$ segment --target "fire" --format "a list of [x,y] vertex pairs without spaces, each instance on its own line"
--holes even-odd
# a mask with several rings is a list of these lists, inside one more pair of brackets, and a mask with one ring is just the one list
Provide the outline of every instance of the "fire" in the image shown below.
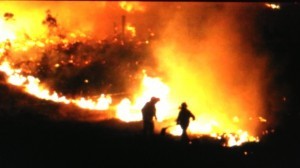
[[108,95],[101,94],[97,100],[98,101],[94,101],[90,99],[86,99],[82,97],[78,100],[73,100],[71,101],[80,107],[85,109],[96,110],[105,110],[109,109],[109,106],[112,102],[112,98]]
[[56,102],[62,102],[67,104],[71,102],[68,100],[63,96],[64,97],[59,97],[57,93],[55,92],[51,94],[49,90],[45,88],[40,85],[40,81],[39,79],[32,76],[28,76],[27,78],[27,82],[29,82],[24,85],[26,91],[31,94],[37,97],[42,99],[49,100]]
[[[222,125],[221,125],[216,121],[215,120],[207,121],[206,122],[204,118],[199,119],[195,120],[197,121],[191,121],[188,132],[191,134],[196,135],[208,135],[217,139],[226,139],[226,143],[222,145],[231,147],[232,146],[239,146],[246,142],[259,142],[259,137],[255,137],[251,135],[246,131],[240,130],[235,131],[234,133],[226,132],[226,130],[222,130]],[[181,136],[182,130],[179,125],[178,125],[171,127],[170,133],[177,136]]]
[[0,66],[0,71],[5,72],[8,77],[7,82],[13,85],[19,86],[23,87],[25,91],[37,97],[42,99],[49,100],[56,102],[61,102],[67,104],[71,102],[64,97],[59,97],[57,93],[55,92],[52,94],[51,95],[49,90],[44,88],[40,85],[40,81],[39,79],[32,76],[24,76],[20,74],[21,72],[21,70],[16,70],[12,69],[8,62],[3,62]]
[[238,130],[240,131],[238,131],[234,134],[225,134],[226,140],[227,138],[227,143],[226,145],[230,147],[234,146],[238,146],[243,145],[241,144],[248,141],[251,142],[258,142],[259,140],[259,138],[251,136],[250,137],[247,131]]
[[136,10],[137,11],[141,11],[141,12],[145,10],[145,8],[138,2],[129,2],[123,1],[119,3],[120,7],[124,10],[128,12],[132,12]]
[[[142,117],[140,110],[145,103],[153,96],[159,97],[161,100],[157,104],[157,115],[159,124],[172,124],[169,119],[175,120],[176,114],[174,107],[168,98],[170,89],[167,85],[162,82],[160,78],[155,78],[149,77],[144,71],[144,77],[142,83],[141,93],[137,97],[133,105],[128,98],[124,98],[118,105],[117,108],[116,117],[127,122],[136,121],[140,121]],[[39,79],[32,76],[28,76],[26,77],[20,74],[22,70],[15,70],[11,68],[8,62],[5,62],[0,65],[0,71],[5,72],[9,76],[7,80],[10,84],[23,87],[25,91],[41,99],[43,99],[66,104],[72,103],[84,109],[97,110],[107,110],[112,102],[112,98],[108,95],[101,94],[97,101],[91,99],[87,99],[82,97],[77,99],[68,99],[63,96],[59,96],[56,92],[50,93],[50,91],[42,86]],[[189,130],[193,135],[202,135],[206,134],[220,139],[222,134],[224,134],[223,130],[220,128],[220,124],[215,120],[214,120],[199,116],[199,119],[192,121]],[[246,131],[239,130],[233,134],[226,133],[224,137],[228,139],[227,146],[231,146],[240,145],[245,142],[250,141],[259,141],[258,137],[249,136]],[[173,127],[169,130],[171,134],[179,136],[182,131],[178,125]],[[262,117],[260,119],[264,121]]]
[[[144,77],[143,79],[141,93],[137,95],[133,104],[128,98],[123,99],[117,107],[116,117],[122,120],[127,122],[136,121],[140,121],[142,118],[140,110],[143,106],[152,96],[159,97],[160,99],[156,106],[157,107],[158,125],[171,125],[169,132],[171,134],[177,136],[181,135],[182,131],[179,125],[174,124],[178,113],[176,103],[170,101],[170,88],[166,84],[162,82],[160,78],[152,78],[148,76],[144,72]],[[227,140],[225,146],[233,146],[240,145],[245,142],[258,142],[259,138],[251,135],[246,131],[238,129],[238,124],[239,120],[236,115],[231,121],[227,121],[218,117],[211,116],[207,114],[206,115],[202,114],[203,115],[198,115],[196,120],[191,122],[189,129],[190,134],[195,135],[208,135],[215,138],[219,139],[223,138]],[[262,120],[262,116],[258,119]]]
[[131,26],[131,24],[127,24],[126,29],[126,30],[130,32],[132,37],[135,37],[136,35],[136,30],[134,26]]
[[265,3],[265,6],[272,9],[277,10],[281,9],[280,8],[280,5],[279,4],[269,3]]
[[[19,87],[28,93],[42,99],[65,104],[74,104],[80,108],[92,110],[116,110],[115,117],[126,122],[141,121],[141,108],[152,96],[159,97],[160,101],[156,104],[158,121],[156,126],[160,128],[168,126],[168,133],[175,136],[179,136],[183,130],[174,122],[179,112],[178,107],[181,102],[186,101],[190,109],[196,116],[196,120],[192,121],[188,130],[190,135],[194,137],[206,135],[219,139],[223,138],[227,140],[226,146],[240,145],[246,142],[258,142],[260,138],[254,134],[258,123],[266,123],[267,119],[260,114],[256,115],[262,110],[260,101],[258,77],[256,71],[250,71],[242,72],[245,68],[238,66],[244,63],[239,55],[244,55],[244,51],[240,53],[233,46],[240,46],[240,40],[235,40],[234,34],[230,33],[231,29],[225,26],[223,22],[210,24],[208,38],[201,45],[194,41],[182,36],[191,32],[180,33],[184,28],[183,23],[188,17],[182,17],[182,21],[177,25],[171,22],[169,26],[172,31],[160,35],[167,43],[159,41],[153,50],[154,54],[158,56],[159,67],[167,73],[167,78],[157,76],[151,77],[144,70],[140,87],[134,91],[132,99],[124,97],[112,108],[113,98],[110,94],[99,93],[97,97],[84,97],[68,98],[59,92],[54,91],[39,79],[31,74],[30,70],[15,68],[14,58],[7,58],[4,52],[9,51],[15,52],[16,57],[25,53],[29,60],[33,59],[29,51],[58,45],[63,48],[74,43],[84,43],[91,38],[80,30],[68,32],[63,36],[55,35],[38,28],[39,36],[28,36],[21,26],[12,20],[0,20],[0,70],[6,74],[8,83]],[[144,7],[138,2],[127,2],[123,1],[118,4],[124,12],[145,11]],[[73,56],[67,61],[56,62],[50,66],[58,69],[67,64],[77,65],[77,60]],[[137,37],[136,28],[128,23],[125,27],[132,37]],[[279,5],[266,3],[266,6],[275,9],[280,9]],[[93,83],[88,79],[82,79],[85,84]],[[151,40],[146,40],[146,44],[151,45]],[[151,30],[150,37],[156,36]],[[85,60],[83,64],[88,65],[89,61]],[[220,26],[225,33],[219,32]],[[226,41],[221,39],[234,39]],[[175,26],[181,29],[175,30]]]
[[10,65],[8,62],[3,62],[0,66],[0,71],[5,72],[8,77],[7,82],[13,85],[22,87],[26,92],[37,97],[38,98],[55,102],[63,103],[67,104],[72,103],[84,109],[97,110],[107,110],[112,102],[112,98],[108,95],[101,94],[98,98],[97,100],[89,99],[84,98],[82,97],[75,99],[69,99],[64,96],[58,96],[60,95],[56,92],[52,92],[48,89],[42,85],[41,84],[39,79],[35,77],[31,76],[24,76],[21,74],[21,70],[14,70]]
[[149,101],[152,96],[159,97],[160,99],[156,106],[157,106],[157,115],[158,121],[163,121],[163,119],[165,119],[169,116],[170,108],[170,104],[171,104],[168,99],[169,89],[169,87],[160,80],[162,79],[155,77],[157,78],[148,77],[144,70],[144,78],[143,78],[141,91],[138,95],[137,93],[134,103],[130,103],[132,102],[127,98],[124,98],[121,102],[117,107],[117,117],[124,121],[128,122],[131,121],[140,121],[142,118],[141,113],[141,109],[146,102]]
[[7,21],[1,20],[0,21],[0,42],[5,42],[3,41],[9,40],[11,41],[16,39],[16,36],[13,30],[13,26],[9,23],[5,22]]

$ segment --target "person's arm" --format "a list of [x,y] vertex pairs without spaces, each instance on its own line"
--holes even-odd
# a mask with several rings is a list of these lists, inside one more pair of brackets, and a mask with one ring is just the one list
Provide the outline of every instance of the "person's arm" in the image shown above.
[[179,113],[176,120],[176,124],[180,124],[181,112],[179,112]]
[[155,120],[157,120],[156,109],[155,107],[154,112],[154,116]]
[[192,113],[190,113],[192,117],[193,120],[195,120],[195,115]]

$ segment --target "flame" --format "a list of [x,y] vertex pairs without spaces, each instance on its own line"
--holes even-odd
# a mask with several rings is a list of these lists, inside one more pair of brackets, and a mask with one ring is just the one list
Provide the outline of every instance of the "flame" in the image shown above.
[[[2,61],[0,67],[0,71],[4,72],[8,77],[7,82],[13,85],[21,87],[24,91],[41,99],[67,104],[71,103],[76,105],[81,108],[93,110],[107,110],[112,102],[112,98],[108,95],[101,94],[98,98],[94,99],[90,99],[82,97],[71,99],[59,94],[55,91],[52,91],[43,84],[41,83],[40,79],[30,75],[23,75],[24,71],[21,69],[14,69],[9,61]],[[80,31],[72,32],[68,33],[65,39],[61,39],[56,36],[48,37],[44,30],[40,38],[29,38],[25,36],[22,31],[23,27],[18,22],[14,22],[10,20],[7,21],[0,19],[0,42],[1,46],[0,59],[6,60],[5,53],[7,49],[7,45],[13,46],[9,49],[15,52],[25,52],[36,47],[41,48],[51,45],[60,43],[64,44],[72,43],[78,41],[82,41],[82,39],[86,39],[87,37],[84,33]],[[54,67],[59,67],[59,64],[55,64]],[[73,62],[72,58],[69,62]]]
[[122,9],[128,12],[138,11],[142,12],[146,9],[138,2],[131,2],[121,1],[119,4]]
[[226,134],[224,135],[227,140],[227,144],[226,145],[230,147],[235,146],[239,146],[243,144],[245,142],[259,142],[259,138],[257,137],[249,136],[248,132],[246,131],[238,130],[236,133],[232,134]]
[[149,101],[152,96],[154,96],[160,98],[160,101],[156,104],[157,110],[157,115],[158,121],[161,121],[169,116],[170,110],[170,104],[171,104],[168,99],[169,89],[169,87],[161,81],[161,79],[157,77],[151,77],[147,76],[146,72],[144,70],[144,78],[143,78],[141,91],[140,93],[136,95],[136,98],[133,104],[128,98],[124,98],[118,106],[117,104],[117,117],[124,121],[128,122],[131,121],[140,121],[142,118],[141,113],[141,109],[146,102]]
[[130,32],[131,36],[134,37],[136,36],[136,28],[130,24],[128,24],[127,23],[126,30]]
[[[170,88],[162,82],[160,78],[151,78],[145,72],[142,84],[141,94],[136,99],[133,105],[128,98],[124,98],[118,105],[117,108],[116,117],[126,122],[135,121],[140,121],[142,117],[140,110],[145,103],[153,96],[159,97],[161,99],[157,104],[157,115],[159,123],[164,123],[166,120],[168,125],[173,123],[167,120],[173,118],[177,115],[172,108],[172,104],[169,100],[168,95],[169,97]],[[96,102],[91,99],[87,99],[82,97],[77,99],[68,99],[64,96],[59,96],[56,92],[50,93],[50,91],[42,86],[39,79],[32,76],[28,76],[26,77],[20,74],[22,70],[15,70],[11,68],[8,62],[3,62],[0,66],[0,71],[5,72],[9,76],[7,80],[10,84],[23,87],[25,91],[41,99],[68,104],[72,103],[84,109],[97,110],[107,110],[112,102],[112,98],[107,95],[101,94]],[[218,122],[204,117],[201,117],[195,121],[192,121],[189,130],[193,135],[202,134],[207,134],[213,137],[221,138],[222,131]],[[245,131],[239,130],[233,134],[226,133],[224,137],[228,140],[226,146],[231,146],[240,145],[245,142],[250,141],[259,141],[258,137],[251,136]],[[170,129],[170,134],[180,136],[182,131],[178,125]],[[259,118],[265,122],[267,121],[261,117]]]
[[20,86],[22,86],[26,92],[27,92],[37,97],[42,99],[49,100],[56,102],[61,102],[67,104],[71,102],[64,97],[59,97],[57,93],[55,92],[51,94],[49,90],[40,85],[40,81],[39,79],[32,76],[24,76],[20,74],[21,72],[21,70],[14,70],[10,65],[8,62],[3,62],[0,66],[0,71],[5,72],[8,77],[7,82],[13,85]]
[[101,94],[97,100],[98,101],[94,101],[90,99],[86,99],[82,97],[78,100],[73,100],[71,101],[80,107],[85,109],[96,110],[105,110],[109,109],[109,106],[112,102],[112,98],[108,95]]
[[108,95],[101,94],[98,98],[97,100],[89,99],[84,98],[82,97],[75,99],[69,99],[64,96],[58,96],[60,95],[56,92],[52,92],[41,84],[39,79],[35,77],[31,76],[24,76],[21,74],[21,70],[17,69],[16,70],[12,68],[8,62],[3,62],[0,66],[0,71],[5,72],[8,77],[7,82],[13,85],[22,87],[28,93],[37,97],[38,98],[55,102],[63,103],[68,104],[72,103],[84,109],[97,110],[107,110],[112,102],[112,98]]
[[127,98],[124,98],[117,106],[117,108],[116,117],[122,120],[127,122],[136,121],[140,121],[142,118],[142,116],[140,112],[140,108],[132,105],[131,101]]
[[1,20],[0,21],[0,42],[3,42],[7,40],[12,41],[16,39],[16,36],[13,29],[14,29],[13,25],[8,23],[7,21]]
[[[175,43],[175,41],[189,41],[185,39],[167,39],[169,44],[159,43],[159,47],[155,48],[155,53],[160,56],[159,62],[166,64],[164,68],[168,70],[170,77],[167,81],[159,77],[149,77],[144,70],[144,76],[141,82],[141,88],[135,92],[132,100],[124,97],[116,107],[116,117],[126,122],[139,121],[142,119],[140,108],[153,96],[159,97],[160,101],[156,104],[158,121],[157,122],[157,127],[170,126],[169,133],[176,136],[180,135],[182,131],[180,127],[174,123],[178,113],[178,105],[183,101],[187,101],[192,112],[196,114],[196,120],[191,122],[188,132],[193,136],[202,135],[207,135],[219,139],[223,138],[227,139],[226,146],[231,146],[240,145],[245,142],[258,142],[259,138],[253,135],[252,129],[246,126],[251,121],[268,122],[264,117],[242,115],[245,113],[250,115],[259,110],[259,97],[256,93],[258,92],[255,87],[256,83],[242,87],[245,91],[241,93],[233,88],[217,85],[223,82],[227,84],[231,81],[222,76],[230,76],[232,72],[236,72],[240,70],[233,66],[240,62],[233,61],[222,55],[217,59],[212,55],[217,55],[224,51],[230,50],[230,48],[210,48],[209,45],[217,43],[221,45],[225,45],[221,39],[221,34],[212,27],[211,29],[212,39],[208,39],[208,44],[202,46],[208,50],[201,53],[191,54],[202,58],[204,63],[200,66],[202,70],[198,71],[199,65],[187,64],[183,58],[188,57],[190,53],[183,53],[180,49],[180,45]],[[25,31],[37,25],[32,24],[23,30],[22,25],[27,25],[25,21],[21,19],[21,23],[11,22],[5,21],[0,19],[0,71],[4,72],[7,76],[7,83],[17,86],[21,88],[28,93],[38,98],[65,104],[73,104],[81,108],[92,110],[111,110],[112,98],[110,95],[101,94],[96,98],[83,97],[73,98],[69,98],[57,92],[50,89],[37,78],[31,75],[26,75],[25,69],[13,69],[13,57],[10,61],[5,61],[6,42],[12,43],[12,52],[24,52],[57,44],[64,46],[76,42],[85,42],[90,37],[81,31],[67,32],[65,37],[61,38],[54,36],[49,37],[44,29],[40,28],[33,29],[35,33],[26,38]],[[145,8],[138,2],[128,2],[122,1],[119,4],[122,9],[128,12],[139,11],[145,11]],[[126,30],[130,32],[132,37],[136,37],[136,28],[127,23]],[[206,65],[212,62],[218,62],[219,59],[227,64],[218,64],[212,67]],[[266,4],[266,6],[275,9],[279,9],[280,5]],[[54,67],[59,68],[64,62],[54,64]],[[220,72],[212,71],[214,67],[221,68]],[[76,64],[76,60],[70,59],[68,63]],[[235,93],[227,93],[223,87]],[[37,17],[32,20],[37,21],[42,19]],[[173,36],[182,33],[171,33]],[[151,37],[155,35],[151,30]],[[221,26],[226,32],[226,27]],[[177,26],[171,25],[172,29]],[[83,82],[89,83],[87,79]],[[229,39],[226,35],[224,39]],[[175,60],[169,56],[174,56]],[[190,84],[188,86],[184,85],[186,83]],[[215,79],[224,79],[219,81]]]
[[[159,97],[160,101],[156,104],[158,121],[158,125],[174,125],[169,129],[169,133],[173,135],[177,136],[181,135],[182,131],[179,125],[175,125],[175,119],[178,113],[176,112],[177,108],[176,104],[170,101],[170,88],[159,78],[155,78],[149,77],[144,71],[144,76],[142,84],[141,93],[136,96],[134,103],[131,102],[128,98],[124,98],[121,102],[117,107],[116,117],[126,122],[136,121],[140,121],[142,118],[141,113],[141,109],[146,102],[149,101],[152,96]],[[260,138],[251,135],[246,131],[239,129],[238,125],[235,124],[239,122],[239,119],[236,115],[233,119],[229,121],[222,119],[223,115],[216,118],[207,114],[206,115],[202,114],[203,115],[198,115],[196,120],[191,122],[189,129],[190,134],[195,135],[208,135],[215,138],[219,139],[223,138],[227,140],[225,146],[236,146],[240,145],[245,142],[258,142]],[[262,121],[262,117],[258,118]],[[263,120],[265,122],[267,120]]]
[[266,8],[267,7],[275,10],[279,10],[280,9],[280,5],[279,4],[271,3],[265,3]]

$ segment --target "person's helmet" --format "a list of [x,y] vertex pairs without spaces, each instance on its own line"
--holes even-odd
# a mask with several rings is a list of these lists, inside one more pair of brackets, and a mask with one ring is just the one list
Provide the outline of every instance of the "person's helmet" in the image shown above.
[[151,101],[150,99],[151,102],[155,102],[155,103],[159,101],[161,99],[156,97],[151,97]]
[[180,108],[183,109],[187,108],[187,106],[186,102],[184,102],[182,103]]

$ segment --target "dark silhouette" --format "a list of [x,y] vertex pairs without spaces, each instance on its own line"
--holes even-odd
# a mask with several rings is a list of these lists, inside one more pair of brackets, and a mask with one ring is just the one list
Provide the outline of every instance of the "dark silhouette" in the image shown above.
[[146,136],[153,135],[154,133],[154,120],[155,118],[157,121],[156,110],[155,104],[161,99],[154,97],[152,97],[150,101],[147,102],[144,106],[141,111],[142,111],[143,123],[143,134]]
[[58,26],[57,21],[51,14],[50,10],[47,10],[46,13],[47,13],[47,17],[46,18],[42,23],[47,25],[49,28],[52,27],[57,27]]
[[11,19],[13,19],[14,14],[12,13],[6,12],[4,15],[5,20],[7,21]]
[[177,124],[179,124],[180,125],[182,129],[182,133],[181,137],[184,141],[188,140],[187,131],[188,126],[189,126],[190,119],[191,117],[194,121],[195,120],[195,116],[191,113],[191,111],[187,109],[187,104],[184,102],[183,102],[180,107],[180,110],[178,116],[176,120]]

